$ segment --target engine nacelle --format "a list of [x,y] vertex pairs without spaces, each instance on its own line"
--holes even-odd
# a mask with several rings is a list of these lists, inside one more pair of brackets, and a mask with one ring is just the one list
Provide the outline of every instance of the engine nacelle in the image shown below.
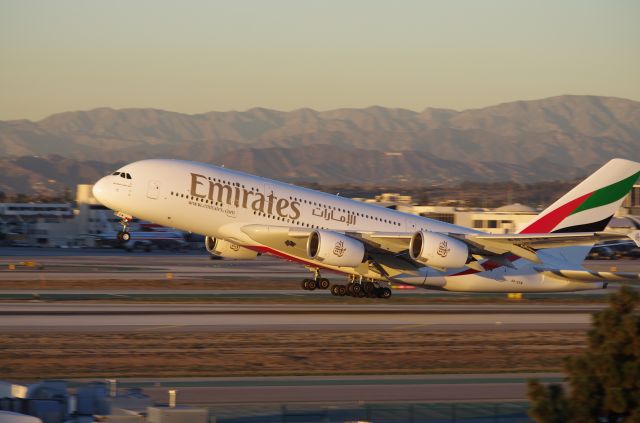
[[236,259],[249,260],[257,258],[257,252],[251,250],[230,242],[212,237],[207,236],[205,239],[205,247],[208,252],[217,256],[229,259]]
[[327,265],[349,267],[355,267],[362,263],[365,255],[365,251],[364,244],[357,240],[336,232],[323,230],[315,230],[310,235],[307,242],[307,254],[310,259],[317,260]]
[[414,234],[411,240],[409,248],[410,257],[414,260],[427,265],[439,268],[457,268],[462,267],[467,263],[469,252],[468,246],[464,242],[440,233],[425,231],[419,231]]

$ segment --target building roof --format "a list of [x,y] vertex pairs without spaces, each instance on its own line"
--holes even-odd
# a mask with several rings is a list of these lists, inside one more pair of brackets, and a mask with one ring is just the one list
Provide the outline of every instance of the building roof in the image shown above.
[[496,208],[492,211],[497,212],[520,213],[535,214],[538,212],[531,207],[519,203],[515,203]]
[[612,228],[629,228],[636,229],[640,227],[639,222],[637,222],[638,217],[628,216],[624,216],[620,217],[613,217],[607,226],[607,227]]

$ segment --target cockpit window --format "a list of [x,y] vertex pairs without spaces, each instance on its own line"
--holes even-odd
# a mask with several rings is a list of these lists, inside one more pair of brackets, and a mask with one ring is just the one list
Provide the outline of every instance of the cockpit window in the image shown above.
[[111,175],[118,176],[124,179],[128,179],[131,180],[132,178],[131,174],[125,172],[117,171]]

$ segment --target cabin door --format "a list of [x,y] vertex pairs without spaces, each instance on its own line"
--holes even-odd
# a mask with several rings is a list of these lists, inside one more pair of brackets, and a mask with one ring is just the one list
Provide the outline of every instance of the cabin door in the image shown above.
[[156,199],[159,197],[160,183],[161,182],[157,181],[151,180],[153,181],[149,181],[148,185],[147,196],[150,199]]

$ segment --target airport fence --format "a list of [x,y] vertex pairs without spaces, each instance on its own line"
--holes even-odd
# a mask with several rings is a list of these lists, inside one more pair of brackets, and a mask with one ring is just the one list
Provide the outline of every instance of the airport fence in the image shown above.
[[454,422],[469,423],[528,423],[533,421],[527,415],[529,404],[525,402],[501,403],[483,403],[435,403],[341,404],[324,405],[312,404],[210,406],[209,410],[217,423],[336,423],[341,422],[404,423],[450,423]]

